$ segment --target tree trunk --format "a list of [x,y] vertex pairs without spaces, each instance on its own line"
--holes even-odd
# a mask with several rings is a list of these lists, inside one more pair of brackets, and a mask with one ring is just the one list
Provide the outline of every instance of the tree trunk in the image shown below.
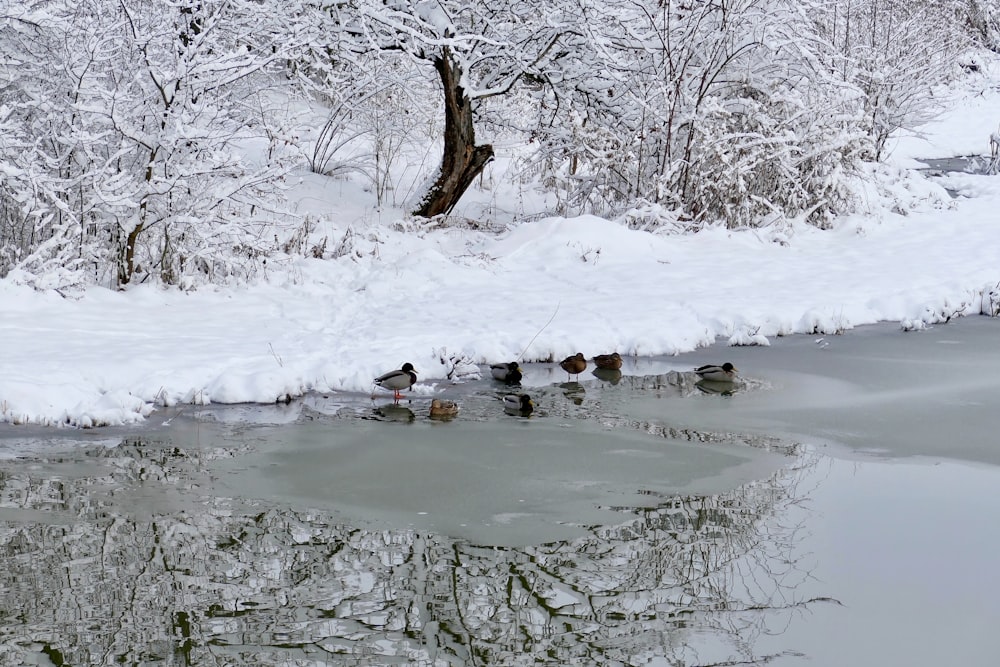
[[[145,230],[148,212],[148,191],[139,204],[139,218],[134,228],[128,233],[124,247],[120,249],[120,254],[118,258],[118,288],[123,289],[131,280],[135,271],[135,251],[139,236]],[[144,179],[147,184],[151,183],[153,175],[153,170],[157,155],[160,147],[155,147],[150,152],[149,160],[144,175]]]
[[445,126],[443,156],[438,177],[419,203],[413,214],[426,217],[449,213],[467,189],[494,155],[492,144],[476,146],[471,103],[461,84],[462,69],[453,59],[448,47],[443,47],[441,56],[435,59],[434,64],[443,85],[445,104]]

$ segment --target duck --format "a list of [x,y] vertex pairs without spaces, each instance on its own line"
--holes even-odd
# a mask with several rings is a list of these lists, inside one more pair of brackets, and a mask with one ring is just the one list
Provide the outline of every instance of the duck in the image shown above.
[[578,352],[578,354],[568,357],[559,363],[560,367],[567,372],[568,375],[577,375],[577,376],[585,370],[587,366],[587,362],[583,354]]
[[519,414],[522,416],[529,416],[533,411],[535,405],[528,394],[510,394],[503,397],[505,411],[511,414]]
[[417,380],[417,376],[412,363],[406,362],[400,369],[391,371],[377,377],[373,381],[375,385],[386,389],[390,389],[394,391],[394,398],[398,399],[403,397],[399,390],[405,389],[409,390]]
[[593,358],[594,363],[598,369],[616,370],[620,370],[622,366],[622,359],[619,353],[613,352],[614,353],[598,355]]
[[693,370],[698,375],[700,379],[718,382],[731,382],[735,380],[738,371],[731,362],[726,362],[721,365],[704,365]]
[[491,365],[491,373],[493,378],[509,385],[519,385],[523,377],[522,372],[517,362],[513,362],[496,364]]
[[429,414],[432,419],[449,419],[457,415],[459,411],[459,405],[453,401],[434,398],[431,403]]

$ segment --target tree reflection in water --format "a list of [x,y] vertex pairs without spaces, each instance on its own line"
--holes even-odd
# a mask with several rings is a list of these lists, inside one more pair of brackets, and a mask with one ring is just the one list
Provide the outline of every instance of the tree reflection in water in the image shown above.
[[587,536],[571,541],[516,548],[480,547],[436,534],[345,525],[330,513],[273,505],[253,505],[203,494],[211,482],[204,463],[212,457],[235,456],[229,450],[185,450],[134,441],[112,449],[89,449],[69,459],[5,462],[0,477],[0,660],[5,665],[52,663],[58,665],[370,665],[393,664],[434,665],[641,664],[654,659],[667,665],[758,664],[771,658],[755,654],[754,640],[804,604],[794,589],[809,574],[795,556],[794,541],[801,526],[782,524],[784,511],[803,497],[802,480],[814,462],[800,458],[798,466],[725,494],[708,497],[650,497],[650,509],[621,508],[622,525],[592,528]]

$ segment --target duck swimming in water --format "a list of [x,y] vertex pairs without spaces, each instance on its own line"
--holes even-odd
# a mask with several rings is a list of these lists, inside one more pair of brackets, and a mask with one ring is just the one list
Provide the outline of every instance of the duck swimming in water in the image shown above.
[[522,372],[517,362],[510,362],[491,365],[491,374],[494,379],[501,381],[508,385],[519,385],[523,377]]
[[731,362],[726,362],[722,365],[704,365],[693,370],[698,375],[700,379],[718,382],[733,382],[736,378],[737,370]]
[[511,414],[519,414],[522,416],[528,416],[533,412],[534,406],[533,402],[528,394],[510,394],[503,397],[505,411]]
[[459,411],[459,406],[453,401],[434,398],[430,406],[429,415],[432,419],[445,420],[449,419],[457,415]]
[[399,390],[405,389],[409,390],[417,380],[416,373],[412,364],[407,362],[398,370],[394,370],[384,374],[374,379],[374,384],[380,387],[394,391],[394,398],[398,399],[403,397]]
[[585,370],[587,366],[587,362],[582,353],[576,353],[578,354],[568,357],[559,363],[560,367],[567,372],[568,375],[577,375],[577,376]]

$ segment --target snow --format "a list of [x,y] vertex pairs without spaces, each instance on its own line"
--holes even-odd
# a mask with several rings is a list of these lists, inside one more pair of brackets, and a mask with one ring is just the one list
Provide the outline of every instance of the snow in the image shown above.
[[[624,224],[595,217],[549,218],[513,225],[500,234],[465,229],[423,227],[385,210],[373,212],[359,186],[305,174],[296,191],[300,212],[337,211],[328,233],[331,248],[344,239],[344,253],[335,259],[295,259],[270,268],[265,281],[250,287],[205,287],[190,292],[142,284],[121,293],[92,286],[76,299],[20,285],[16,272],[0,283],[0,422],[85,426],[142,422],[159,406],[187,403],[268,403],[309,392],[371,392],[373,377],[410,361],[418,370],[418,395],[446,392],[453,363],[480,363],[559,359],[579,351],[587,356],[614,351],[630,355],[677,355],[719,341],[735,345],[767,345],[769,337],[794,333],[835,334],[869,322],[892,321],[914,331],[956,315],[977,314],[1000,283],[1000,177],[953,173],[940,180],[960,196],[952,201],[941,185],[907,169],[919,166],[918,158],[988,153],[1000,91],[984,83],[981,90],[968,90],[918,136],[901,136],[892,143],[893,156],[878,178],[889,187],[865,189],[867,213],[840,220],[831,231],[796,224],[751,232],[716,228],[676,235],[630,230]],[[469,193],[464,212],[503,208],[503,194]],[[508,211],[522,207],[512,194]]]

